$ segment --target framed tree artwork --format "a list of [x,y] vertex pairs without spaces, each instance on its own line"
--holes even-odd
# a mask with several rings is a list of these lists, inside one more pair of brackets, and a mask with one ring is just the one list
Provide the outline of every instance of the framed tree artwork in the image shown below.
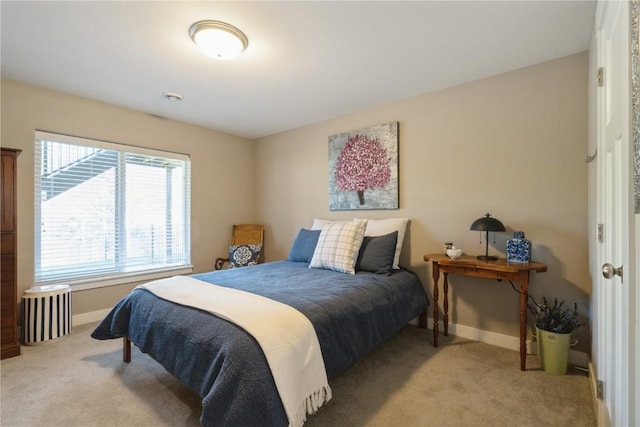
[[383,209],[398,209],[398,122],[392,122],[363,129],[335,135],[329,137],[329,204],[330,210],[360,210]]

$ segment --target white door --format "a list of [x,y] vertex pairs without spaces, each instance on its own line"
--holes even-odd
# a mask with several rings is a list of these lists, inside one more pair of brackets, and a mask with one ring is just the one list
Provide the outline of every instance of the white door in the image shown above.
[[603,84],[597,91],[597,197],[597,221],[602,227],[601,239],[596,243],[597,265],[591,269],[594,282],[593,299],[593,357],[597,380],[602,381],[602,396],[598,401],[597,416],[599,425],[634,426],[640,423],[637,405],[636,387],[637,369],[635,337],[635,316],[637,304],[634,291],[636,259],[631,266],[631,256],[635,242],[631,233],[635,233],[632,210],[630,111],[630,36],[630,3],[618,1],[602,1],[597,4],[596,23],[597,63],[603,70]]

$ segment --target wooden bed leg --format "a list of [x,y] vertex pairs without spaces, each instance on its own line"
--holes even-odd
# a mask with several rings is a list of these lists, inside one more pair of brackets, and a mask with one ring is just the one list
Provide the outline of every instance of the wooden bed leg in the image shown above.
[[424,329],[428,329],[428,313],[426,309],[421,313],[421,314],[419,318],[419,327]]
[[129,338],[125,336],[124,338],[123,336],[123,361],[127,363],[131,362],[131,342]]

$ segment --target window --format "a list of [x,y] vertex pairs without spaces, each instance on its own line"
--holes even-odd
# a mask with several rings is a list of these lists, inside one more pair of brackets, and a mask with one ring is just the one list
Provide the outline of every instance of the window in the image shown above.
[[35,137],[35,282],[39,285],[60,282],[75,284],[94,282],[119,283],[132,276],[190,268],[190,163],[188,155],[165,152],[37,131]]

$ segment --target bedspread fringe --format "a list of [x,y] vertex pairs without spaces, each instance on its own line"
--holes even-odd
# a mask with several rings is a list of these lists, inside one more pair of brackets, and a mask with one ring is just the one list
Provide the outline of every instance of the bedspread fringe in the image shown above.
[[295,418],[289,420],[289,427],[299,427],[303,425],[307,418],[307,415],[315,414],[321,406],[332,398],[331,388],[327,385],[312,394],[313,395],[307,397],[299,409],[298,413],[294,415]]

